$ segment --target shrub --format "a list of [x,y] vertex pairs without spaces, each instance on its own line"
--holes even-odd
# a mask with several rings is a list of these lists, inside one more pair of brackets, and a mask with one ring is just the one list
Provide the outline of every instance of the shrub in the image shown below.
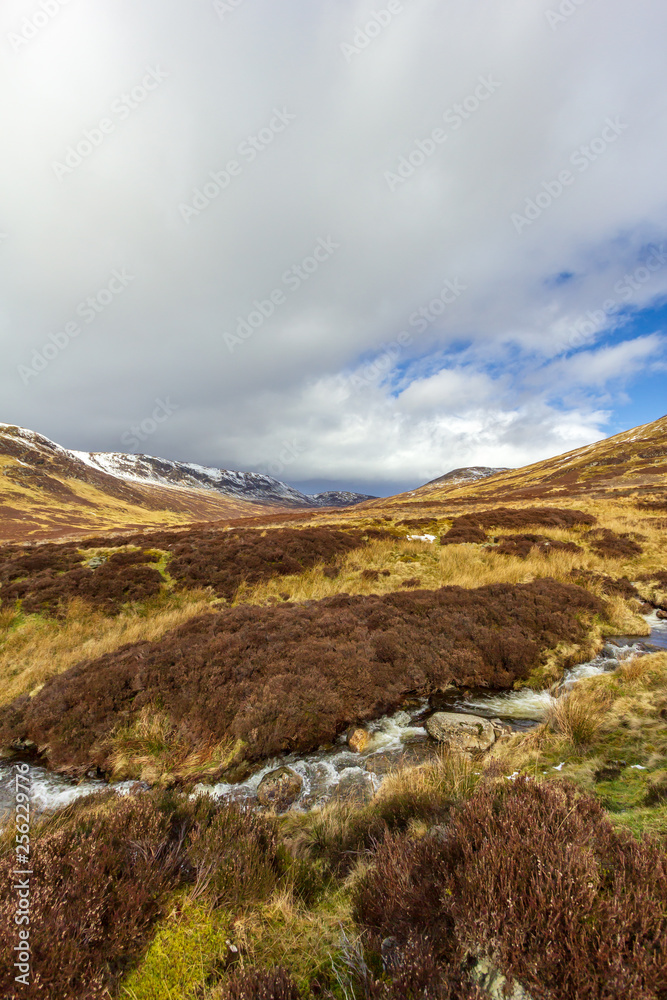
[[554,539],[550,539],[543,535],[535,534],[500,535],[495,541],[499,543],[495,549],[495,553],[526,559],[534,548],[545,555],[555,551],[577,553],[582,551],[579,545],[572,542],[564,542]]
[[644,574],[638,577],[639,580],[643,582],[654,582],[663,587],[667,587],[667,570],[657,570],[650,573]]
[[[217,528],[200,527],[178,532],[163,531],[112,538],[95,537],[80,543],[47,544],[26,550],[11,546],[0,550],[0,600],[5,603],[22,600],[25,612],[62,613],[67,602],[78,597],[111,614],[117,613],[124,603],[144,600],[160,591],[163,578],[156,569],[146,564],[160,560],[160,550],[170,556],[169,574],[182,587],[193,589],[211,587],[219,597],[232,600],[242,582],[251,584],[277,576],[299,573],[319,562],[330,562],[365,544],[365,539],[386,537],[386,533],[372,528],[366,533],[325,528],[279,529],[262,532],[248,528],[232,531]],[[83,558],[79,549],[131,546],[141,546],[140,550],[115,552],[96,568],[83,565]]]
[[455,520],[448,532],[440,537],[440,545],[459,544],[479,544],[485,542],[487,538],[486,533],[474,522],[474,518],[470,518],[463,517]]
[[588,533],[587,538],[591,538],[591,548],[599,555],[605,558],[630,558],[642,554],[643,548],[626,533],[620,535],[609,529],[597,529],[596,531]]
[[484,787],[453,815],[446,830],[412,841],[404,835],[389,837],[377,853],[376,865],[363,876],[355,893],[355,917],[367,928],[376,947],[385,936],[394,935],[402,945],[417,936],[427,941],[433,957],[454,972],[462,970],[470,956],[487,955],[509,980],[517,979],[533,997],[551,1000],[617,1000],[620,996],[641,1000],[662,1000],[667,977],[667,859],[663,846],[613,829],[600,805],[565,783],[538,784],[521,779],[507,785]]
[[251,970],[237,973],[231,976],[229,982],[221,994],[221,1000],[303,1000],[302,995],[294,981],[286,970],[278,967],[269,971]]
[[621,578],[616,579],[604,574],[598,574],[578,568],[572,570],[571,574],[573,581],[579,585],[584,586],[591,584],[598,585],[603,594],[610,595],[619,595],[626,599],[637,598],[642,599],[637,589],[625,576]]
[[[109,990],[144,948],[154,922],[161,913],[167,893],[182,885],[195,884],[198,894],[205,894],[210,905],[263,898],[275,885],[281,865],[274,832],[268,821],[202,797],[193,801],[168,793],[148,793],[119,799],[112,793],[83,799],[34,830],[31,845],[31,909],[32,985],[18,994],[31,999],[46,996],[66,1000],[91,1000],[109,996]],[[15,939],[16,896],[12,889],[14,860],[7,848],[0,862],[0,932],[5,942]],[[0,986],[7,997],[15,975],[11,949],[0,952]]]
[[536,668],[545,652],[563,642],[579,642],[587,630],[583,618],[604,609],[599,600],[580,588],[545,579],[522,585],[494,584],[473,590],[457,587],[356,597],[341,595],[302,605],[283,604],[268,608],[244,605],[194,619],[155,642],[130,645],[93,661],[85,661],[50,679],[32,699],[25,696],[0,709],[0,745],[27,738],[47,750],[53,765],[86,769],[92,763],[109,770],[110,736],[118,725],[128,726],[147,705],[159,707],[175,740],[190,741],[193,749],[204,743],[220,744],[229,737],[243,740],[248,759],[259,759],[287,750],[304,751],[332,741],[347,726],[373,718],[398,707],[410,692],[430,693],[451,684],[508,688]]
[[138,552],[116,552],[95,569],[81,565],[82,558],[73,545],[41,545],[37,550],[8,558],[6,551],[0,550],[0,598],[4,604],[21,600],[23,610],[29,613],[63,614],[67,603],[78,598],[109,614],[117,614],[125,603],[144,600],[158,593],[163,581],[161,574],[154,568],[144,563],[156,561],[153,554]]

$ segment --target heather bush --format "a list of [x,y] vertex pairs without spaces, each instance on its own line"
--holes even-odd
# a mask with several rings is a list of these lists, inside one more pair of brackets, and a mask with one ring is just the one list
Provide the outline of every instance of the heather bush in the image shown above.
[[453,523],[451,528],[445,534],[440,537],[440,545],[459,544],[480,544],[486,541],[487,537],[485,532],[476,524],[474,517],[463,517],[456,519]]
[[219,993],[220,1000],[305,1000],[294,981],[286,970],[278,967],[271,970],[249,970],[233,974],[225,988]]
[[643,550],[642,546],[632,539],[628,533],[619,534],[609,529],[603,528],[588,533],[587,538],[591,539],[591,548],[599,555],[605,558],[630,558],[642,554]]
[[576,584],[583,586],[592,584],[599,587],[600,591],[606,595],[619,595],[627,600],[634,598],[641,598],[637,588],[630,582],[626,576],[615,579],[605,574],[599,574],[579,568],[572,570],[571,575]]
[[[34,829],[31,845],[31,945],[33,953],[31,986],[11,994],[14,974],[10,949],[0,952],[0,984],[3,996],[32,998],[53,997],[62,1000],[91,1000],[109,996],[108,992],[142,952],[169,893],[180,886],[191,886],[196,895],[205,895],[209,905],[264,898],[276,885],[283,862],[270,821],[203,798],[191,801],[171,793],[148,793],[119,799],[113,794],[82,799]],[[14,860],[7,845],[0,861],[0,935],[4,941],[14,940],[16,899],[12,889]]]
[[548,554],[555,551],[577,553],[582,551],[581,547],[572,542],[565,542],[554,539],[550,539],[543,535],[535,534],[500,535],[495,541],[499,543],[494,551],[498,554],[507,555],[525,559],[529,556],[534,547],[543,554]]
[[211,586],[219,596],[232,599],[241,583],[253,584],[271,577],[299,573],[319,562],[331,562],[364,544],[361,532],[347,532],[323,528],[304,528],[300,529],[277,529],[267,532],[249,530],[223,531],[195,529],[168,547],[173,556],[169,566],[170,575],[183,586],[192,587]]
[[243,740],[245,757],[255,760],[288,750],[304,751],[330,742],[351,723],[360,723],[398,707],[410,692],[430,693],[451,684],[508,688],[536,668],[544,654],[562,642],[575,643],[586,635],[585,619],[603,610],[602,602],[580,588],[546,579],[523,585],[491,585],[473,590],[457,587],[357,597],[342,595],[300,605],[280,605],[269,608],[245,605],[195,619],[155,642],[134,644],[92,661],[85,661],[49,680],[33,698],[23,696],[0,710],[0,745],[27,739],[47,749],[52,765],[86,769],[92,763],[109,770],[113,733],[139,716],[146,707],[156,707],[167,717],[173,738],[196,747],[209,742],[218,745],[230,738]]
[[78,598],[108,614],[117,614],[125,603],[145,600],[159,592],[163,581],[161,574],[153,567],[145,564],[156,560],[152,553],[132,552],[116,552],[95,568],[82,565],[82,557],[71,544],[63,545],[45,545],[8,559],[7,551],[0,549],[0,599],[4,605],[20,601],[22,610],[28,613],[64,614],[68,602]]
[[198,881],[209,900],[216,906],[234,907],[240,904],[257,902],[271,895],[285,869],[286,860],[279,847],[276,830],[272,823],[259,814],[234,808],[212,808],[207,818],[209,822],[200,822],[190,838],[188,857],[195,869]]
[[[191,589],[210,587],[219,596],[231,601],[242,583],[252,584],[272,577],[298,573],[321,562],[331,562],[366,543],[364,539],[385,537],[386,533],[373,528],[368,531],[344,531],[326,528],[279,529],[260,531],[247,528],[233,531],[216,528],[199,527],[183,531],[163,531],[130,535],[117,538],[95,537],[80,543],[47,544],[27,549],[11,546],[0,549],[0,600],[5,605],[21,600],[24,611],[62,614],[68,601],[78,598],[110,614],[116,614],[125,603],[145,600],[160,591],[163,579],[158,570],[146,563],[160,562],[161,554],[169,558],[169,575],[179,586]],[[114,552],[95,568],[83,564],[82,550],[140,545],[139,550]]]
[[355,913],[376,948],[390,934],[403,946],[417,935],[426,941],[435,960],[455,972],[463,969],[471,956],[487,956],[510,981],[517,979],[536,1000],[664,1000],[667,977],[667,857],[662,843],[638,840],[612,827],[599,804],[566,783],[539,784],[521,779],[507,785],[483,787],[452,815],[446,827],[414,841],[404,835],[388,837],[356,890]]

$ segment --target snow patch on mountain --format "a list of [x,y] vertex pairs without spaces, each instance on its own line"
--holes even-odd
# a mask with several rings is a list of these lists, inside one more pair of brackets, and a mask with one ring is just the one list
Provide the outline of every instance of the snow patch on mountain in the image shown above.
[[65,449],[44,436],[23,428],[0,423],[0,436],[18,439],[37,452],[44,451],[56,454],[74,464],[78,463],[126,482],[172,488],[179,490],[208,490],[241,500],[283,506],[306,507],[349,506],[376,497],[344,491],[333,491],[312,495],[307,495],[283,482],[263,474],[207,467],[192,463],[183,463],[150,456],[112,452],[108,453],[93,453]]
[[444,484],[453,485],[472,483],[489,477],[500,472],[512,471],[506,468],[484,467],[466,467],[453,470],[448,473],[429,482],[425,486],[431,486]]

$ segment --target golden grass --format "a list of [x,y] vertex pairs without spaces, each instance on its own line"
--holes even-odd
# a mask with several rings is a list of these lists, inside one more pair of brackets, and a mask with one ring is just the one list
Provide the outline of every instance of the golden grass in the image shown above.
[[[572,583],[572,571],[582,569],[587,572],[615,577],[628,575],[631,579],[643,571],[649,559],[646,555],[623,561],[606,559],[587,549],[579,553],[557,551],[545,555],[534,548],[527,559],[498,555],[490,547],[468,544],[441,546],[437,542],[409,541],[404,537],[370,541],[366,546],[347,555],[340,563],[340,574],[332,580],[324,575],[322,566],[317,566],[302,573],[272,579],[253,586],[241,586],[234,603],[268,604],[283,600],[287,594],[292,601],[318,600],[342,593],[358,595],[390,593],[402,589],[402,582],[419,577],[421,589],[436,589],[450,584],[470,589],[497,583],[520,584],[548,576],[565,583]],[[649,634],[643,618],[619,596],[604,597],[609,607],[608,621],[602,625],[606,634],[620,633]],[[542,533],[556,540],[582,542],[582,530],[545,529]],[[371,581],[363,577],[363,570],[388,570],[390,574]],[[588,590],[603,597],[600,585],[588,584]],[[656,547],[659,555],[651,557],[650,562],[659,562],[660,545]],[[654,531],[656,542],[662,540],[658,532]]]
[[104,742],[104,746],[112,748],[109,756],[112,780],[135,778],[149,783],[168,786],[176,782],[195,778],[205,778],[223,772],[238,755],[243,747],[242,741],[230,738],[219,743],[211,741],[200,743],[194,750],[190,740],[183,738],[167,714],[146,705],[129,726],[121,726]]
[[387,776],[380,787],[373,801],[377,805],[386,800],[418,795],[426,797],[430,795],[440,800],[449,798],[459,800],[471,797],[482,779],[482,769],[478,762],[473,762],[469,757],[443,749],[439,751],[432,761],[413,767],[401,769]]
[[614,672],[583,679],[568,693],[558,699],[546,720],[528,733],[516,735],[496,746],[490,756],[513,770],[518,769],[537,774],[546,768],[550,771],[557,759],[565,764],[560,775],[584,778],[584,784],[590,786],[590,772],[598,762],[611,759],[618,759],[650,769],[663,766],[667,749],[667,653],[657,653],[621,662]]
[[0,704],[7,704],[23,693],[35,694],[46,681],[84,659],[93,659],[114,651],[127,643],[158,640],[167,632],[195,616],[212,611],[210,594],[204,591],[181,591],[161,594],[140,606],[123,610],[118,616],[108,617],[81,602],[72,602],[64,619],[59,621],[39,615],[21,616],[12,611],[0,611]]

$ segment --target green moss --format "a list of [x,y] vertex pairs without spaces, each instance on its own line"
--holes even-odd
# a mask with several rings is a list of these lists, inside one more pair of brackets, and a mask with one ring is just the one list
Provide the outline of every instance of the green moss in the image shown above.
[[626,768],[618,778],[612,780],[599,782],[595,787],[595,793],[603,806],[612,813],[619,813],[635,809],[643,806],[647,788],[646,776],[649,772]]
[[230,925],[229,915],[220,911],[212,912],[204,906],[186,902],[181,909],[173,914],[160,926],[142,962],[123,982],[118,996],[136,1000],[189,1000],[201,997],[204,989],[222,974],[227,951],[226,941],[229,937]]

